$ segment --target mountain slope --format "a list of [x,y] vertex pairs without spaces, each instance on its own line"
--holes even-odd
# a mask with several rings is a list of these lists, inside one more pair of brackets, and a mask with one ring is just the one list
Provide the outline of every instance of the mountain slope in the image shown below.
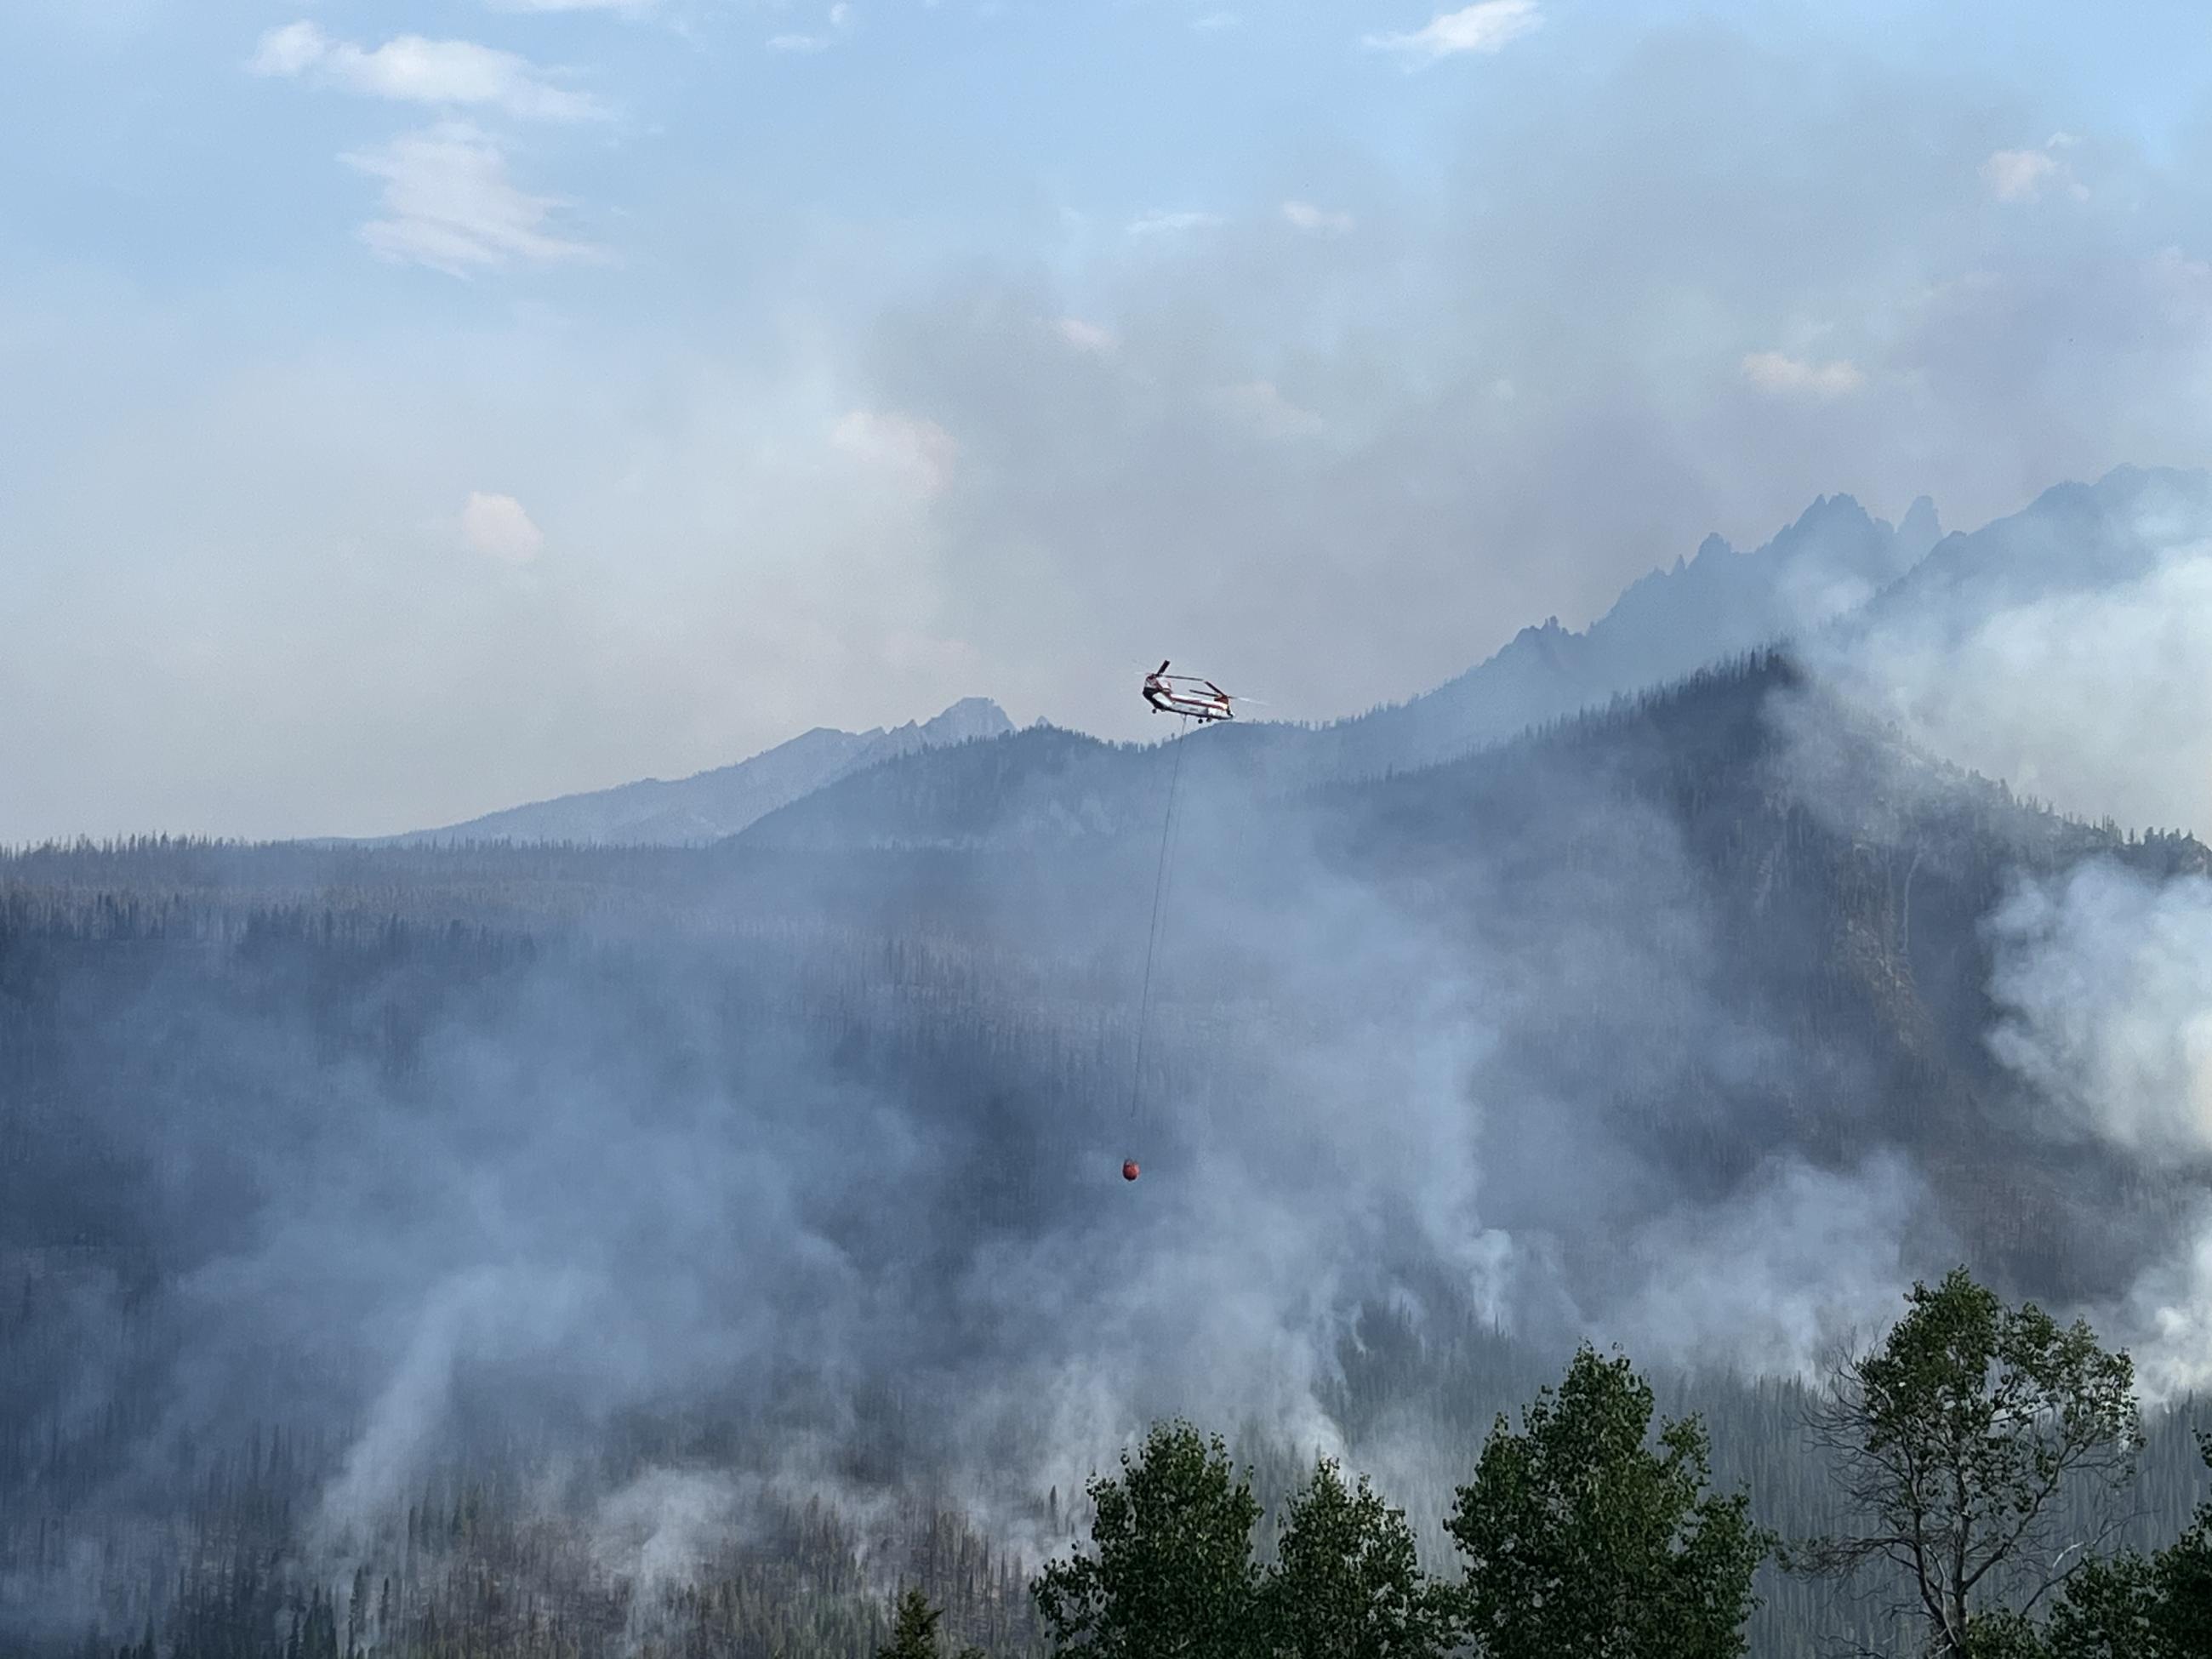
[[[1895,528],[1844,495],[1821,498],[1762,548],[1741,554],[1717,536],[1708,537],[1693,557],[1640,579],[1586,632],[1563,630],[1555,619],[1523,631],[1491,659],[1424,696],[1313,731],[1255,721],[1220,739],[1247,766],[1273,768],[1284,781],[1367,775],[1432,764],[1822,623],[1857,605],[1922,557],[1940,535],[1933,504],[1921,497]],[[791,802],[884,759],[1013,730],[994,703],[969,698],[923,726],[853,734],[821,727],[750,760],[672,783],[652,780],[506,810],[459,824],[395,838],[392,844],[505,840],[620,845],[698,845],[736,832]]]
[[1919,563],[1882,592],[1854,620],[1879,623],[1907,617],[1938,627],[1969,627],[2008,608],[2141,580],[2173,550],[2212,538],[2212,471],[2121,465],[2092,483],[2068,483],[2048,489],[2022,510],[1973,531],[1947,535]]
[[[468,1351],[477,1398],[552,1403],[596,1425],[611,1400],[702,1413],[702,1457],[778,1459],[816,1425],[857,1483],[944,1479],[939,1458],[975,1456],[1042,1486],[1040,1436],[1066,1437],[1065,1378],[1120,1379],[1132,1353],[1181,1407],[1201,1371],[1243,1401],[1356,1302],[1516,1330],[1540,1346],[1609,1333],[1642,1358],[1774,1365],[1952,1261],[2039,1299],[2117,1298],[2184,1237],[2212,1169],[2091,1139],[1992,1052],[1990,914],[2013,883],[2108,859],[2149,876],[2207,868],[2203,848],[2074,824],[1904,748],[1770,653],[1445,765],[1315,789],[1285,788],[1255,733],[1214,728],[1163,751],[1043,730],[904,757],[842,781],[709,849],[62,849],[0,860],[0,1249],[59,1274],[11,1361],[65,1353],[91,1273],[131,1284],[177,1371],[248,1425],[269,1399],[350,1430],[392,1361],[382,1332],[448,1297],[456,1273],[509,1285],[580,1370],[492,1342]],[[1511,1402],[1452,1356],[1392,1371],[1353,1355],[1328,1401],[1352,1445],[1419,1445],[1427,1468],[1468,1468],[1491,1412]],[[0,1495],[94,1490],[112,1468],[147,1467],[170,1372],[102,1395],[137,1404],[82,1431],[0,1435]],[[1788,1418],[1757,1474],[1770,1523],[1811,1530]],[[70,1370],[0,1363],[0,1419],[40,1425]],[[1182,785],[1156,978],[1143,967],[1167,783]],[[587,1264],[544,1291],[508,1269],[516,1229],[544,1261]],[[1805,1636],[1826,1611],[1785,1583],[1767,1628]],[[607,1355],[611,1329],[664,1359],[655,1373]],[[213,860],[223,878],[179,897],[177,866]],[[1449,1481],[1404,1492],[1433,1518]],[[1134,1146],[1146,1174],[1133,1191],[1114,1172]]]
[[455,825],[394,837],[390,844],[504,841],[641,846],[700,845],[736,832],[769,811],[842,777],[897,756],[1004,735],[1014,728],[1001,709],[988,699],[969,697],[927,721],[857,733],[819,727],[747,760],[673,781],[649,780],[504,810]]
[[1522,631],[1490,659],[1421,697],[1324,727],[1338,775],[1357,775],[1431,763],[1651,685],[1677,679],[1710,663],[1813,630],[1863,605],[1923,558],[1941,536],[1935,507],[1925,496],[1916,501],[1899,526],[1871,517],[1850,495],[1821,496],[1795,522],[1753,552],[1738,552],[1719,536],[1708,536],[1692,558],[1643,577],[1583,633],[1563,629],[1555,618]]
[[[1487,661],[1415,701],[1317,729],[1243,721],[1190,733],[1181,749],[1191,785],[1282,795],[1325,783],[1421,770],[1689,674],[1702,666],[1794,633],[1822,678],[1881,708],[1886,684],[1867,684],[1866,641],[1889,647],[1870,654],[1879,673],[1893,673],[1898,638],[1928,657],[2013,609],[2140,583],[2177,549],[2212,539],[2212,473],[2121,467],[2095,483],[2058,485],[2019,512],[1970,532],[1939,537],[1934,508],[1923,498],[1893,529],[1846,496],[1824,497],[1761,550],[1745,555],[1710,537],[1695,558],[1642,579],[1584,633],[1549,623],[1526,630]],[[1074,742],[1070,733],[1024,733],[1005,750],[950,760],[928,777],[896,769],[763,822],[757,844],[954,847],[1066,836],[1159,811],[1170,747],[1145,750]],[[1973,756],[1978,765],[2033,788],[2040,782],[2025,754],[2017,762]],[[1158,773],[1162,780],[1139,807],[1113,780]],[[1926,746],[1958,755],[1940,726],[1922,734]],[[2187,821],[2188,814],[2136,812],[2138,822]]]
[[[1554,619],[1523,632],[1486,662],[1414,701],[1313,729],[1267,722],[1237,722],[1189,734],[1188,763],[1206,777],[1237,776],[1246,790],[1285,792],[1330,781],[1373,777],[1435,765],[1824,623],[1859,606],[1923,556],[1940,534],[1933,504],[1918,499],[1898,527],[1873,518],[1850,495],[1823,497],[1761,549],[1740,554],[1718,536],[1708,537],[1695,557],[1640,579],[1586,632],[1565,631]],[[1122,821],[1113,781],[1164,766],[1153,751],[1095,743],[1065,732],[1030,732],[988,752],[950,757],[921,773],[898,769],[835,791],[815,805],[778,813],[748,840],[763,848],[827,844],[946,848],[1097,830]]]
[[[1718,1204],[1793,1158],[1842,1178],[1883,1147],[1901,1151],[1930,1194],[1911,1248],[1958,1248],[2046,1293],[2115,1295],[2179,1218],[2206,1171],[2179,1164],[2148,1172],[2106,1148],[2070,1146],[1992,1056],[1990,918],[2017,880],[2048,880],[2100,858],[2154,877],[2212,871],[2205,848],[2184,837],[2133,839],[2022,804],[2003,787],[1921,754],[1821,693],[1786,655],[1769,653],[1445,765],[1305,789],[1279,790],[1220,727],[1184,739],[1164,947],[1152,991],[1209,1048],[1161,1065],[1231,1066],[1242,1042],[1295,1053],[1303,1034],[1235,1008],[1276,1002],[1287,962],[1297,992],[1368,996],[1378,974],[1426,1010],[1494,1031],[1477,1095],[1499,1103],[1486,1134],[1492,1219],[1516,1235],[1564,1230],[1555,1247],[1595,1284],[1628,1268],[1607,1255],[1632,1218],[1650,1218],[1656,1192]],[[724,857],[785,848],[882,863],[890,903],[916,890],[904,855],[934,851],[926,891],[958,878],[995,897],[997,941],[1049,952],[1075,914],[1144,915],[1152,896],[1173,755],[1040,730],[954,754],[912,757],[798,801],[728,843]],[[1566,1195],[1547,1173],[1575,1157],[1552,1122],[1562,1112],[1624,1154]],[[1299,917],[1330,908],[1362,920],[1314,957]],[[1478,990],[1463,1007],[1426,1001],[1462,981]]]

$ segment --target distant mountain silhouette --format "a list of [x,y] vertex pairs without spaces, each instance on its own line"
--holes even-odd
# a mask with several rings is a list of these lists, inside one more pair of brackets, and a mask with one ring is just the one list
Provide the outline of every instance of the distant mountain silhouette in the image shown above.
[[[422,1511],[470,1601],[432,1601],[398,1638],[506,1618],[517,1589],[616,1646],[625,1604],[582,1601],[565,1554],[512,1551],[539,1444],[630,1474],[686,1445],[744,1475],[786,1468],[793,1434],[811,1436],[927,1532],[895,1547],[1018,1601],[919,1505],[977,1455],[1036,1474],[1075,1455],[1060,1381],[1238,1310],[1224,1367],[1280,1364],[1249,1332],[1317,1333],[1339,1375],[1314,1395],[1350,1446],[1411,1448],[1432,1468],[1472,1468],[1484,1430],[1570,1342],[1648,1306],[1705,1368],[1681,1382],[1778,1531],[1816,1531],[1831,1510],[1789,1393],[1730,1380],[1768,1352],[1735,1310],[1764,1297],[1806,1340],[1927,1268],[1968,1260],[2007,1296],[2106,1309],[2160,1284],[2201,1217],[2212,1158],[2079,1132],[2069,1107],[1999,1054],[1994,914],[2029,880],[2054,885],[2094,862],[2155,881],[2212,873],[2203,843],[2063,817],[1915,746],[1788,650],[1747,650],[1614,701],[1604,687],[1746,629],[1799,633],[1826,651],[1887,615],[1964,629],[2024,600],[2130,581],[2192,536],[2212,479],[2129,472],[2063,490],[1934,551],[1857,610],[1861,584],[1935,535],[1932,511],[1893,532],[1831,499],[1755,556],[1717,545],[1632,590],[1586,635],[1539,629],[1431,698],[1322,730],[1236,721],[1151,746],[1007,723],[986,702],[892,733],[813,732],[737,768],[494,815],[434,837],[596,840],[600,846],[70,845],[0,856],[0,1421],[43,1426],[0,1437],[0,1497],[128,1591],[124,1637],[156,1610],[207,1652],[268,1644],[358,1414],[376,1410],[394,1321],[519,1249],[585,1271],[489,1279],[579,1358],[549,1366],[545,1342],[455,1349],[501,1438],[424,1475]],[[867,1584],[842,1554],[714,1592],[757,1623],[701,1637],[750,1641],[829,1607],[865,1632],[873,1603],[778,1601],[782,1583]],[[1778,1577],[1750,1632],[1754,1652],[1814,1653],[1838,1617],[1834,1589]],[[2185,1413],[2144,1510],[2170,1539],[2198,1494]],[[708,849],[641,843],[718,824],[782,792],[785,804]],[[1511,1244],[1505,1330],[1468,1247]],[[1285,1492],[1304,1416],[1255,1424]],[[266,1399],[333,1432],[263,1451]],[[1118,1164],[1139,1146],[1159,1207],[1133,1224]],[[786,1527],[763,1538],[868,1537],[866,1519]],[[640,1374],[631,1351],[658,1340],[676,1361]]]
[[2120,466],[2092,483],[2069,483],[2051,487],[2021,510],[1971,532],[1948,534],[1912,568],[1864,608],[1852,621],[1882,626],[1905,617],[1951,629],[1969,629],[2008,608],[2139,580],[2153,572],[2172,548],[2212,538],[2212,474],[2201,470]]
[[858,733],[818,727],[746,760],[672,781],[647,780],[507,809],[454,825],[392,837],[381,844],[507,841],[633,846],[698,846],[739,831],[769,812],[854,772],[895,757],[1006,734],[1014,728],[1005,713],[989,699],[973,696],[957,702],[928,721]]
[[[1492,658],[1421,697],[1316,728],[1241,720],[1194,734],[1194,776],[1261,793],[1416,770],[1446,763],[1795,635],[1809,634],[1859,610],[1927,555],[1942,537],[1934,503],[1920,497],[1896,527],[1868,514],[1850,495],[1823,496],[1759,550],[1742,553],[1710,535],[1694,556],[1639,579],[1587,631],[1567,631],[1554,618],[1525,629]],[[750,846],[855,845],[956,847],[1119,831],[1152,810],[1148,792],[1127,785],[1152,769],[1143,751],[1059,730],[1036,729],[983,749],[854,777],[777,813],[746,836]]]
[[1925,495],[1915,501],[1898,526],[1872,517],[1850,495],[1818,498],[1798,520],[1753,552],[1739,552],[1718,535],[1707,536],[1694,556],[1638,580],[1585,632],[1565,630],[1554,617],[1522,631],[1492,657],[1428,694],[1324,727],[1334,750],[1329,770],[1352,775],[1432,764],[1644,688],[1680,678],[1708,664],[1790,637],[1814,631],[1861,606],[1922,561],[1942,536],[1936,508]]
[[[1846,496],[1824,497],[1756,553],[1741,554],[1710,537],[1694,558],[1641,580],[1585,632],[1531,627],[1485,663],[1418,699],[1320,728],[1237,722],[1188,734],[1182,787],[1196,799],[1225,791],[1247,800],[1436,768],[1542,727],[1682,680],[1703,669],[1793,635],[1820,672],[1851,662],[1855,641],[1880,629],[1958,637],[2014,606],[2142,579],[2174,548],[2212,538],[2212,472],[2121,467],[2095,483],[2056,486],[2020,511],[1971,532],[1940,537],[1934,507],[1923,497],[1894,529]],[[967,752],[915,757],[794,801],[748,832],[745,844],[763,848],[1014,847],[1126,833],[1161,810],[1170,749],[1103,744],[1073,732],[1039,728]]]
[[[1960,631],[2013,605],[2142,577],[2176,540],[2212,536],[2212,473],[2122,466],[2095,483],[2057,485],[2021,511],[1969,533],[1942,534],[1934,504],[1923,495],[1893,526],[1846,495],[1823,496],[1762,546],[1745,553],[1710,535],[1692,556],[1639,579],[1587,630],[1566,630],[1553,618],[1523,630],[1491,658],[1422,696],[1316,728],[1243,720],[1205,732],[1203,771],[1263,793],[1431,768],[1784,640],[1808,641],[1814,658],[1848,645],[1858,631],[1906,620],[1941,631]],[[1138,750],[1052,729],[1018,734],[994,703],[969,698],[927,724],[858,735],[818,729],[746,762],[676,783],[648,781],[515,809],[400,841],[514,839],[632,845],[696,845],[738,832],[772,815],[750,843],[796,846],[819,834],[841,845],[957,845],[1118,831],[1135,805],[1122,782],[1149,769]],[[854,775],[880,763],[991,737],[1010,739],[969,753],[928,757],[865,780]],[[965,821],[972,802],[994,800],[988,830]],[[806,810],[784,811],[826,789]]]

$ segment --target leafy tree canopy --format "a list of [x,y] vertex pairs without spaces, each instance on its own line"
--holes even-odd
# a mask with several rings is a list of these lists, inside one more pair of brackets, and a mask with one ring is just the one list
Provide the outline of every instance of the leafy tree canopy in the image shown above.
[[1606,1360],[1587,1347],[1577,1354],[1559,1391],[1544,1389],[1516,1434],[1500,1416],[1480,1456],[1474,1483],[1461,1489],[1448,1528],[1468,1561],[1460,1599],[1465,1624],[1487,1659],[1736,1659],[1747,1648],[1742,1626],[1753,1607],[1752,1577],[1770,1545],[1747,1517],[1748,1497],[1708,1493],[1708,1443],[1698,1419],[1666,1423],[1652,1446],[1653,1392],[1624,1358]]
[[[2200,1506],[2191,1526],[2172,1546],[2147,1558],[2133,1554],[2093,1561],[2069,1582],[2043,1637],[2039,1654],[2051,1659],[2212,1659],[2212,1501]],[[2212,1468],[2212,1434],[2199,1437],[2200,1454]],[[1974,1659],[1986,1659],[1978,1644]]]
[[1123,1453],[1120,1477],[1094,1476],[1088,1487],[1096,1511],[1091,1552],[1048,1565],[1033,1585],[1034,1597],[1056,1653],[1075,1659],[1249,1659],[1263,1651],[1259,1601],[1260,1571],[1252,1556],[1252,1528],[1261,1510],[1247,1480],[1235,1474],[1224,1443],[1179,1421],[1153,1426],[1138,1455]]
[[[1839,1486],[1858,1516],[1856,1532],[1807,1542],[1790,1554],[1794,1566],[1845,1574],[1869,1562],[1887,1562],[1926,1620],[1935,1652],[1959,1659],[2026,1639],[2023,1614],[2096,1558],[2124,1518],[2112,1501],[2132,1480],[2142,1441],[2129,1357],[2104,1350],[2085,1322],[2063,1327],[2032,1303],[2011,1308],[1960,1267],[1934,1288],[1915,1284],[1907,1311],[1879,1348],[1840,1364],[1813,1420],[1816,1437],[1836,1458]],[[2063,1519],[2084,1502],[2096,1516],[2085,1529]]]
[[1419,1565],[1415,1540],[1401,1511],[1388,1507],[1364,1475],[1349,1489],[1333,1460],[1321,1459],[1310,1482],[1289,1505],[1275,1568],[1263,1587],[1267,1630],[1273,1652],[1282,1659],[1439,1659],[1451,1646],[1453,1628],[1449,1591],[1426,1580]]

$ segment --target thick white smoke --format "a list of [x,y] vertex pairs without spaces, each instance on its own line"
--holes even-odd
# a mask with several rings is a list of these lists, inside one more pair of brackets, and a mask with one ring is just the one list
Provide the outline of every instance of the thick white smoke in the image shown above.
[[2212,489],[2200,475],[2118,473],[2089,490],[2073,486],[2015,517],[1941,545],[1923,571],[1874,608],[1866,621],[1808,645],[1809,659],[1835,690],[1893,722],[1917,745],[2074,815],[2141,827],[2212,827],[2212,721],[2204,718],[2212,666]]
[[2199,1205],[2188,1235],[2190,1241],[2173,1257],[2147,1272],[2132,1289],[2123,1313],[2128,1328],[2134,1334],[2138,1378],[2143,1392],[2154,1401],[2170,1403],[2212,1392],[2212,1204]]
[[1907,1244],[1930,1205],[1924,1182],[1902,1157],[1884,1152],[1848,1172],[1821,1170],[1794,1159],[1773,1166],[1736,1201],[1715,1210],[1685,1205],[1641,1231],[1636,1255],[1658,1268],[1638,1282],[1613,1316],[1632,1353],[1686,1370],[1729,1367],[1746,1376],[1814,1376],[1836,1344],[1861,1337],[1895,1316],[1899,1288],[1915,1270]]
[[[1995,1052],[2051,1110],[2061,1133],[2094,1137],[2170,1169],[2212,1174],[2212,883],[2194,875],[2155,880],[2107,863],[2093,863],[2054,881],[2021,884],[1990,921],[1995,956],[1991,991],[2005,1013],[1990,1039]],[[2135,1346],[2144,1392],[2162,1401],[2212,1384],[2212,1206],[2199,1205],[2179,1229],[2172,1252],[2142,1275],[2112,1321]]]
[[1991,990],[2006,1015],[1990,1039],[1998,1057],[2081,1128],[2124,1148],[2165,1159],[2212,1155],[2212,882],[2190,875],[2159,882],[2102,861],[2079,868],[2060,882],[2020,884],[1990,920],[1995,953]]
[[[2203,697],[2212,659],[2212,482],[2202,474],[2119,471],[2097,483],[2056,489],[2022,514],[1948,541],[1863,616],[1808,643],[1805,656],[1821,689],[1890,722],[1918,748],[2075,815],[2141,828],[2212,830],[2212,731]],[[2087,1139],[2142,1163],[2151,1176],[2203,1176],[2212,1156],[2212,883],[2189,874],[2162,880],[2101,860],[2049,878],[2016,879],[1986,921],[1997,1024],[1988,1037],[1993,1054],[2021,1084],[2017,1105],[2054,1142]],[[2177,1218],[2166,1252],[2118,1305],[2101,1310],[2101,1328],[2134,1344],[2147,1394],[2166,1400],[2212,1376],[2212,1216]],[[1856,773],[1822,742],[1825,725],[1794,705],[1778,709],[1796,785],[1859,836],[1909,836],[1906,822],[1951,783],[1938,770],[1891,764],[1875,778]]]

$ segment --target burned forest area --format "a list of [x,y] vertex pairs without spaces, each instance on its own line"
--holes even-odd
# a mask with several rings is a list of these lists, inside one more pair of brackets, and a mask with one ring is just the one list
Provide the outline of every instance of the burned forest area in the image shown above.
[[[1920,1639],[1893,1579],[1796,1571],[1785,1547],[1849,1522],[1835,1460],[1809,1431],[1834,1363],[1961,1262],[2004,1301],[2089,1312],[2101,1340],[2136,1340],[2143,1447],[2106,1549],[2162,1560],[2212,1489],[2196,1437],[2212,1419],[2139,1316],[2212,1189],[2205,1151],[2098,1136],[2053,1113],[2033,955],[2077,905],[2194,893],[2212,858],[2191,836],[2080,821],[1941,761],[1835,698],[1793,653],[1770,649],[1432,764],[1362,767],[1340,733],[1231,723],[1146,748],[1042,726],[892,756],[703,846],[238,844],[159,838],[26,848],[0,858],[0,1646],[25,1655],[307,1659],[367,1656],[868,1656],[903,1639],[994,1654],[1231,1652],[1214,1638],[1052,1626],[1048,1568],[1090,1558],[1177,1420],[1219,1435],[1251,1493],[1250,1573],[1280,1586],[1315,1547],[1308,1483],[1325,1455],[1400,1509],[1443,1635],[1331,1650],[1288,1612],[1239,1652],[1552,1651],[1475,1632],[1466,1550],[1445,1527],[1505,1426],[1558,1392],[1581,1341],[1631,1362],[1662,1419],[1703,1425],[1713,1493],[1742,1493],[1762,1540],[1739,1650],[1780,1659]],[[1138,972],[1159,868],[1167,868],[1140,1073]],[[942,1621],[896,1620],[910,1590]]]

